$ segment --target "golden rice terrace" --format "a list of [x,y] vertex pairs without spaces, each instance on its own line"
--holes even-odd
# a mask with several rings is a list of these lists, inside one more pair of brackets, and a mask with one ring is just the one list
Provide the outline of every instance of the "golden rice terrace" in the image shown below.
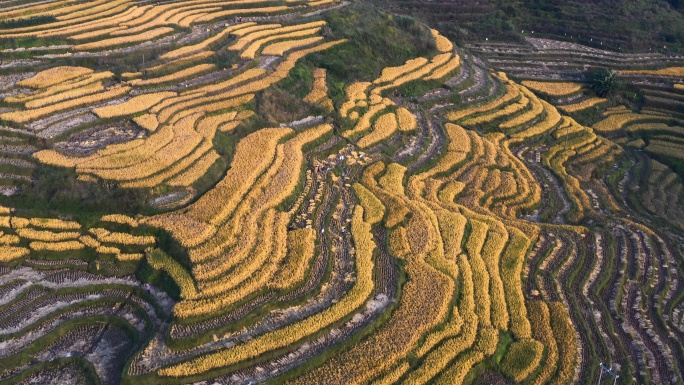
[[410,17],[413,2],[383,1],[405,16],[356,0],[175,0],[0,0],[0,383],[5,384],[509,384],[684,384],[684,57],[674,52],[607,50],[599,40],[586,46],[570,37],[524,33],[516,39],[460,38]]

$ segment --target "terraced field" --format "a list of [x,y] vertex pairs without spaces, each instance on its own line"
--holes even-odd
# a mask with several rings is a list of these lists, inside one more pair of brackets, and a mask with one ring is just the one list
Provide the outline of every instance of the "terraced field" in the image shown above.
[[[684,158],[684,57],[659,54],[623,54],[560,41],[533,38],[513,43],[481,43],[460,47],[438,31],[407,17],[390,15],[367,4],[332,1],[42,1],[10,0],[0,3],[0,328],[0,383],[207,384],[560,384],[597,382],[602,362],[628,384],[684,384],[683,192]],[[600,97],[589,88],[587,70],[614,68],[635,98]]]

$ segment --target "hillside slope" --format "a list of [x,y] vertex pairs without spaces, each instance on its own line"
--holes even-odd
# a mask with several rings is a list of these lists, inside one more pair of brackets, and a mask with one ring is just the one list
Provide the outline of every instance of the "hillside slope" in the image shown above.
[[429,23],[460,43],[488,40],[519,40],[524,35],[531,35],[558,38],[616,50],[658,50],[683,52],[684,48],[684,18],[681,12],[684,6],[677,1],[651,0],[593,0],[589,1],[539,0],[520,0],[516,1],[494,0],[454,0],[436,1],[414,0],[372,0],[394,12],[413,15]]

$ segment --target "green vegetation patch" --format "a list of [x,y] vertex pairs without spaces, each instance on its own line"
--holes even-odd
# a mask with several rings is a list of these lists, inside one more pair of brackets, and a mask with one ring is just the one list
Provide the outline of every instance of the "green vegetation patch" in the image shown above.
[[512,378],[517,382],[521,382],[531,374],[536,369],[540,362],[543,354],[544,348],[543,344],[533,339],[528,339],[512,343],[502,362],[501,366],[503,373]]

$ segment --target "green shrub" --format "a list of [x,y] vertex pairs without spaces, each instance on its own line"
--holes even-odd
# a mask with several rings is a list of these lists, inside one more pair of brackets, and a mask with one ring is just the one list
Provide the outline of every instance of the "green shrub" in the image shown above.
[[517,382],[521,382],[536,370],[542,358],[544,347],[540,342],[532,339],[527,339],[512,343],[508,351],[505,356],[501,366],[503,373],[510,377]]

